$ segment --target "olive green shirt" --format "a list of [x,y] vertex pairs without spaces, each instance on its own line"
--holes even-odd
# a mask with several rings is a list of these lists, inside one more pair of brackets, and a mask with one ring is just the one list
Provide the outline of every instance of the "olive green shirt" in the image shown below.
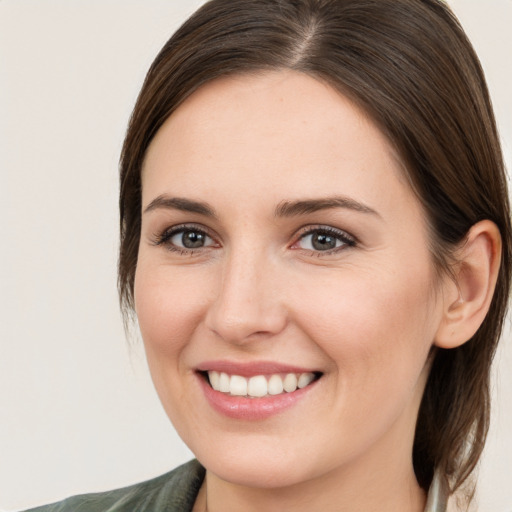
[[[36,508],[25,512],[191,512],[205,475],[205,470],[195,459],[170,472],[151,480],[113,491],[76,496],[57,503]],[[425,512],[446,512],[446,497],[438,478],[434,478],[430,492]]]
[[25,512],[187,512],[191,511],[204,478],[205,470],[196,460],[192,460],[168,473],[151,480],[127,487],[111,491],[75,496],[57,503],[36,508]]

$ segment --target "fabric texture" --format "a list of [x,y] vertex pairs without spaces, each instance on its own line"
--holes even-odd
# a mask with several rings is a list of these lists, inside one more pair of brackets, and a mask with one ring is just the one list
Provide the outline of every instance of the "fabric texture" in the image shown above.
[[170,472],[151,480],[127,487],[111,491],[76,496],[54,504],[38,507],[25,512],[188,512],[192,511],[194,503],[204,478],[205,470],[197,460],[192,460]]
[[[24,512],[191,512],[205,475],[205,470],[197,460],[192,460],[170,472],[151,480],[127,487],[112,491],[76,496],[57,503],[31,509]],[[446,504],[447,498],[445,488],[442,484],[441,478],[436,474],[430,490],[425,512],[446,512]]]

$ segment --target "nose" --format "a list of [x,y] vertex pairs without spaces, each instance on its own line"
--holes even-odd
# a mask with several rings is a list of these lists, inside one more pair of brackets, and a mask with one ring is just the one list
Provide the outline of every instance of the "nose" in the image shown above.
[[279,265],[265,254],[257,255],[253,253],[249,254],[241,252],[233,254],[223,262],[223,268],[217,284],[217,295],[212,302],[206,314],[206,326],[218,336],[229,343],[242,344],[259,339],[268,339],[280,333],[285,327],[287,323],[287,315],[280,291]]

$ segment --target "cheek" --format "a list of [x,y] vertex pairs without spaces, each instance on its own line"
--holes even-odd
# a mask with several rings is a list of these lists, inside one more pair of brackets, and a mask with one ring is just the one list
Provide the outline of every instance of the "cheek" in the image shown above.
[[135,307],[140,329],[150,364],[153,366],[152,356],[166,360],[177,357],[180,351],[185,347],[193,332],[201,313],[204,300],[200,288],[181,276],[179,272],[171,272],[165,267],[148,268],[142,264],[137,269],[135,280]]
[[303,289],[294,295],[306,298],[301,307],[297,307],[297,322],[330,358],[340,380],[347,383],[357,382],[361,388],[374,386],[377,381],[382,385],[399,386],[407,382],[413,386],[425,363],[437,328],[438,314],[432,291],[431,273],[426,271],[430,266],[425,265],[420,270],[412,268],[407,274],[403,270],[399,278],[394,271],[385,272],[382,266],[377,272],[357,273],[355,269],[333,280],[316,281],[315,286],[306,283]]
[[189,279],[184,279],[179,272],[173,271],[167,266],[161,266],[138,264],[135,280],[135,307],[140,331],[143,339],[147,361],[153,382],[162,404],[169,418],[179,431],[186,432],[186,427],[179,428],[186,416],[182,408],[189,411],[194,411],[194,403],[189,403],[190,399],[186,384],[190,378],[190,371],[185,364],[185,354],[203,313],[204,292]]

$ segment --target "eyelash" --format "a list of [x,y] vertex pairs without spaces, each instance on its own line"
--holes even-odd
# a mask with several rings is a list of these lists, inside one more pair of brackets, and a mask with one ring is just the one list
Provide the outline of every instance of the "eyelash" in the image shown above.
[[196,248],[197,249],[176,246],[170,241],[173,237],[182,233],[190,232],[198,234],[213,240],[215,246],[215,240],[209,233],[209,232],[200,226],[192,224],[181,224],[166,229],[161,233],[156,235],[154,241],[154,245],[158,246],[162,245],[169,251],[178,253],[180,255],[194,255],[199,253],[203,249],[210,247],[210,245]]
[[[297,250],[305,251],[318,257],[326,256],[338,253],[351,247],[355,247],[358,242],[356,238],[344,231],[329,226],[321,225],[315,226],[308,226],[299,231],[296,241],[292,244],[291,248]],[[342,245],[331,249],[323,250],[317,250],[305,249],[298,247],[294,247],[301,241],[305,239],[305,238],[315,234],[325,235],[333,238],[337,241],[341,241]]]
[[[351,247],[355,247],[358,243],[356,238],[344,231],[329,226],[321,225],[303,227],[294,238],[295,240],[289,247],[294,250],[300,250],[318,257],[325,256],[337,253]],[[213,236],[201,226],[193,224],[180,224],[166,229],[162,232],[154,237],[154,245],[159,246],[165,246],[167,250],[178,253],[180,255],[197,255],[203,250],[216,245],[218,246]],[[340,241],[342,245],[331,249],[323,250],[306,249],[296,246],[305,238],[315,234],[334,238],[336,242]],[[187,248],[177,246],[170,241],[176,235],[187,233],[185,232],[191,232],[208,238],[214,242],[208,245],[195,248]]]

